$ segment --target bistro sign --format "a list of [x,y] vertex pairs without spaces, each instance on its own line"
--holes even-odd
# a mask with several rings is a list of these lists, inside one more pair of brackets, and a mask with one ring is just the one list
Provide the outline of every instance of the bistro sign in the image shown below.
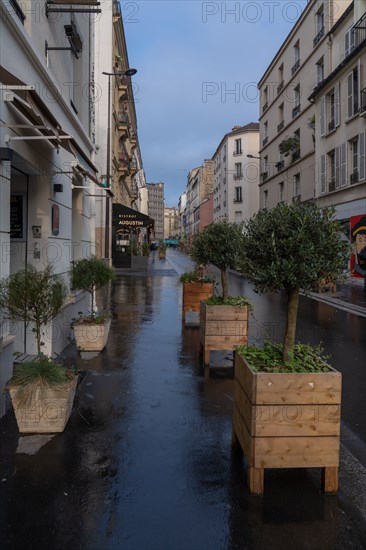
[[120,204],[113,204],[113,225],[118,227],[122,226],[128,228],[144,227],[148,227],[151,222],[149,216]]

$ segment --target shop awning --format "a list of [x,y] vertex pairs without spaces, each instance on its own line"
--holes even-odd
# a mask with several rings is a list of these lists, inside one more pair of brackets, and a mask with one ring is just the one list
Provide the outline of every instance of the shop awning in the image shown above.
[[150,217],[140,212],[130,208],[124,205],[118,203],[113,205],[112,224],[118,228],[127,228],[127,229],[139,227],[148,227],[152,225],[153,221]]

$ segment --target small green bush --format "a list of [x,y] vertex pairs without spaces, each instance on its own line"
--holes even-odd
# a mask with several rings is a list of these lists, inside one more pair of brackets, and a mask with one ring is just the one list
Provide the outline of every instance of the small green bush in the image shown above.
[[214,283],[216,279],[212,276],[204,274],[201,274],[195,271],[191,271],[193,272],[187,272],[182,274],[180,278],[180,282],[183,283]]
[[251,312],[253,309],[253,305],[250,299],[244,296],[235,296],[237,297],[228,296],[224,298],[221,296],[213,296],[205,301],[205,303],[212,306],[219,305],[224,305],[242,307],[248,307]]

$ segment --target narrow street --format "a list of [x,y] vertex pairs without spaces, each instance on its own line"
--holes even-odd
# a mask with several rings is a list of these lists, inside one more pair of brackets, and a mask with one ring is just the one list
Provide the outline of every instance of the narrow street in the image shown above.
[[[301,297],[298,336],[302,341],[323,342],[325,351],[332,354],[332,364],[343,373],[343,429],[339,495],[327,497],[320,492],[321,470],[267,470],[264,497],[249,496],[246,487],[246,467],[242,457],[231,451],[231,421],[233,401],[233,384],[230,354],[213,354],[213,367],[205,377],[199,352],[198,328],[183,328],[181,318],[182,290],[178,275],[190,268],[190,261],[181,252],[168,250],[167,260],[151,259],[148,272],[120,271],[110,290],[100,297],[100,304],[111,305],[113,320],[107,348],[100,354],[77,354],[74,344],[65,349],[65,358],[83,372],[72,416],[63,434],[19,437],[12,410],[1,421],[1,493],[0,518],[2,549],[167,550],[301,549],[362,549],[366,538],[365,465],[360,464],[365,448],[365,339],[366,319],[306,298]],[[253,299],[255,307],[250,327],[250,341],[261,341],[267,337],[280,339],[284,325],[284,296],[256,296],[241,276],[230,274],[230,294],[246,294]]]

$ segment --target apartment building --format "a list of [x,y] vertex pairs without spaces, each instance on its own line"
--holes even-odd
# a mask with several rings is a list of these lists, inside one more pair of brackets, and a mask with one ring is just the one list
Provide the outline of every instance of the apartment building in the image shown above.
[[179,219],[179,237],[185,239],[187,234],[186,231],[186,216],[185,216],[187,200],[187,195],[185,190],[180,196],[178,201]]
[[259,163],[258,159],[259,143],[259,124],[253,122],[243,126],[236,126],[223,137],[212,158],[214,166],[213,195],[213,220],[239,223],[251,217],[259,209],[259,190],[258,186],[259,180]]
[[342,17],[352,2],[348,0],[310,0],[298,20],[275,56],[258,84],[260,95],[260,208],[270,208],[283,201],[290,202],[295,199],[305,201],[313,199],[317,196],[316,185],[315,145],[316,139],[315,128],[320,120],[316,118],[316,106],[309,97],[317,86],[330,74],[330,68],[333,62],[329,45],[329,32]]
[[205,160],[202,166],[193,169],[189,172],[187,180],[186,193],[187,198],[184,216],[185,216],[185,225],[187,237],[191,238],[200,231],[200,207],[208,198],[212,192],[213,186],[214,165],[212,160]]
[[314,102],[315,114],[315,133],[316,139],[315,156],[316,176],[315,195],[323,206],[335,205],[337,218],[344,223],[345,232],[349,232],[351,217],[366,215],[366,0],[359,0],[351,3],[343,15],[328,33],[327,41],[328,47],[328,56],[323,80],[316,87],[309,99]]
[[[141,212],[147,213],[147,200],[146,183],[137,130],[137,121],[133,85],[133,74],[129,62],[120,3],[116,0],[104,0],[95,35],[95,77],[98,94],[95,111],[96,123],[96,142],[98,151],[97,160],[103,181],[110,188],[103,198],[97,198],[97,213],[96,224],[98,253],[102,256],[111,257],[111,249],[114,245],[111,238],[111,203],[124,205]],[[109,179],[107,172],[109,163]]]
[[176,207],[165,207],[164,212],[164,239],[178,239],[179,235],[179,209]]
[[164,239],[164,185],[163,181],[158,183],[147,183],[148,197],[148,214],[151,219],[154,220],[154,237],[156,240],[163,241]]
[[[81,1],[25,2],[9,1],[0,2],[0,109],[1,117],[0,142],[0,279],[23,269],[27,261],[41,270],[48,264],[53,264],[55,273],[61,275],[68,285],[70,263],[95,252],[95,194],[103,193],[95,160],[95,114],[94,33],[98,23],[94,14],[100,14],[99,3],[91,0],[87,3]],[[22,323],[12,327],[0,318],[0,416],[4,411],[4,384],[12,375],[13,352],[35,354],[35,341],[31,328]],[[89,302],[84,294],[70,294],[70,299],[59,317],[46,328],[44,352],[49,355],[60,352],[68,343],[71,319],[80,311],[87,313]]]

